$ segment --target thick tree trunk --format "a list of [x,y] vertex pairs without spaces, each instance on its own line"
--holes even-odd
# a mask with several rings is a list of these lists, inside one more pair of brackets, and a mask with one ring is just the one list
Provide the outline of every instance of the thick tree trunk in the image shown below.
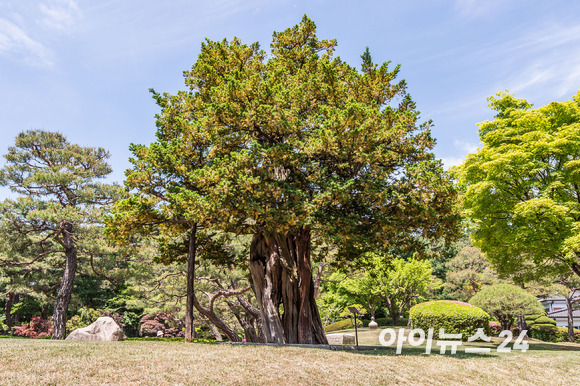
[[[262,233],[255,234],[251,245],[249,265],[253,288],[262,314],[263,335],[269,343],[327,344],[326,336],[314,298],[315,293],[310,255],[310,229],[302,228],[296,232],[280,235],[267,236]],[[284,308],[281,315],[279,307]]]
[[195,223],[191,226],[189,242],[188,261],[187,280],[186,305],[185,328],[185,341],[189,342],[198,337],[194,325],[194,316],[193,312],[194,308],[194,303],[193,299],[194,295],[195,269],[195,257],[197,245],[197,224]]
[[5,323],[9,328],[13,327],[13,320],[11,310],[12,312],[12,305],[14,304],[14,300],[15,296],[14,292],[9,292],[7,296],[7,297],[5,305]]
[[568,334],[569,342],[575,343],[575,337],[573,325],[573,304],[570,297],[568,297],[570,296],[566,297],[567,310],[568,330]]
[[54,328],[52,339],[65,339],[66,335],[66,324],[68,308],[72,292],[77,266],[77,252],[73,237],[73,227],[71,223],[66,222],[63,227],[62,238],[65,251],[65,267],[55,305],[53,318]]

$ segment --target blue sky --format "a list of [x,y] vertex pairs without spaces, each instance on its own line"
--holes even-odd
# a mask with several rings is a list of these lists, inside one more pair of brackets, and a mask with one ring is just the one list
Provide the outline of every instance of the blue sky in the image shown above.
[[[400,78],[408,80],[408,90],[415,100],[424,120],[434,120],[433,132],[438,142],[435,153],[448,166],[460,163],[464,156],[479,146],[476,123],[494,117],[485,98],[505,89],[540,106],[554,100],[569,100],[580,87],[580,2],[518,0],[329,1],[321,0],[299,1],[235,0],[194,1],[178,0],[159,1],[135,0],[0,0],[0,153],[4,154],[18,132],[28,129],[58,130],[73,142],[88,146],[100,146],[109,149],[114,170],[111,180],[122,181],[124,169],[128,167],[129,143],[150,143],[155,137],[154,115],[158,110],[147,90],[152,87],[159,91],[173,92],[184,88],[182,73],[195,62],[203,38],[217,39],[239,37],[246,43],[257,41],[267,50],[273,32],[295,25],[305,13],[317,23],[319,37],[338,39],[337,56],[358,67],[363,49],[369,45],[374,61],[389,61],[402,65]],[[3,189],[0,198],[10,195]]]

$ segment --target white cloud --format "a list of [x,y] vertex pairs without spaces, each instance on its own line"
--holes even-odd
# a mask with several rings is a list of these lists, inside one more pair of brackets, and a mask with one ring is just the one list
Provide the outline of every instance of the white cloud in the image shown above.
[[458,140],[454,140],[454,146],[459,149],[466,153],[472,153],[477,151],[479,146],[478,145],[480,144],[475,144],[465,141]]
[[580,86],[580,52],[577,48],[580,44],[580,26],[574,25],[548,24],[540,27],[536,27],[531,31],[496,47],[487,47],[481,50],[478,55],[487,54],[490,59],[502,65],[504,74],[493,87],[498,90],[507,89],[518,97],[537,98],[541,100],[546,95],[560,97],[570,97]]
[[453,166],[457,166],[463,163],[466,156],[477,151],[480,144],[476,144],[466,141],[456,139],[453,142],[454,152],[453,150],[454,155],[440,157],[446,170]]
[[465,156],[463,157],[456,157],[450,156],[452,157],[442,157],[441,159],[446,170],[453,166],[457,166],[463,163]]
[[75,24],[81,13],[78,6],[74,0],[53,0],[47,3],[42,3],[38,6],[44,18],[39,22],[44,26],[52,29],[63,30]]
[[508,0],[455,0],[455,8],[461,17],[477,18],[490,15],[499,12],[505,12],[507,8],[511,8],[510,1]]
[[9,56],[23,56],[26,62],[30,64],[44,66],[53,66],[52,54],[43,44],[33,39],[20,27],[8,20],[4,19],[0,19],[0,55]]

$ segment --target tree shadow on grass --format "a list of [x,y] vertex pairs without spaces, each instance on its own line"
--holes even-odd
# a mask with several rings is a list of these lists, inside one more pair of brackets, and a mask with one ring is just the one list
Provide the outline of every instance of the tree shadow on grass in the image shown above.
[[[464,345],[458,347],[456,354],[450,354],[450,350],[448,347],[445,354],[440,354],[440,346],[433,344],[430,354],[426,354],[426,349],[425,345],[417,346],[402,345],[401,354],[396,354],[396,347],[387,347],[377,346],[377,350],[356,350],[355,348],[347,350],[342,350],[349,352],[362,355],[379,356],[395,356],[399,355],[416,356],[442,355],[447,356],[451,356],[458,359],[484,358],[496,357],[500,355],[509,355],[509,353],[497,353],[498,344],[476,345],[468,345],[468,347],[482,347],[491,348],[490,353],[466,353]],[[529,349],[525,352],[580,352],[580,344],[537,342],[529,342]],[[519,350],[512,350],[513,353],[523,353]],[[512,347],[513,343],[510,343],[507,347]]]

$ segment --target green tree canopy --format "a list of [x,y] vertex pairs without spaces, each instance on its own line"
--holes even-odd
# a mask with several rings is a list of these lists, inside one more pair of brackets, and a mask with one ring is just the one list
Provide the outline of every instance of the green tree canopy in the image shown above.
[[490,107],[498,112],[494,120],[480,123],[480,137],[483,147],[467,157],[464,163],[456,170],[459,183],[463,190],[463,201],[464,213],[473,229],[473,241],[486,255],[498,272],[518,276],[518,281],[532,279],[542,271],[560,272],[572,269],[580,277],[580,91],[572,100],[552,103],[534,110],[528,102],[500,92],[497,98],[490,97]]
[[[249,267],[256,296],[263,315],[264,336],[271,342],[325,343],[326,339],[314,300],[310,251],[312,238],[317,238],[338,249],[337,258],[348,262],[366,251],[393,247],[421,252],[425,247],[423,240],[454,236],[457,219],[453,206],[456,191],[431,151],[434,145],[429,123],[419,124],[419,115],[403,81],[394,82],[400,67],[389,68],[389,63],[375,64],[368,50],[363,54],[360,71],[334,56],[335,40],[318,40],[314,23],[305,16],[300,24],[281,32],[274,32],[269,55],[256,44],[243,44],[239,39],[204,42],[195,65],[184,74],[188,90],[175,94],[154,94],[162,110],[157,121],[163,126],[156,143],[168,151],[155,161],[161,164],[171,157],[180,157],[180,148],[168,146],[176,138],[188,138],[191,157],[185,159],[171,185],[192,219],[206,226],[240,235],[252,235]],[[134,153],[140,158],[140,148],[134,147]]]
[[483,285],[490,285],[497,281],[497,275],[490,267],[489,262],[477,247],[467,246],[460,250],[456,256],[446,263],[447,268],[445,285],[446,295],[453,299],[463,301],[467,301],[479,291]]

